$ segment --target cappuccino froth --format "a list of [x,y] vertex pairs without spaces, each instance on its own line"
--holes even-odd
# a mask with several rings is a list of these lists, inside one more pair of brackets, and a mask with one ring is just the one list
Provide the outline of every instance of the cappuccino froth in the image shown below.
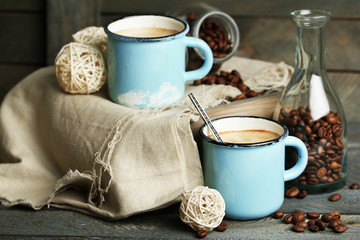
[[[256,129],[251,129],[253,130],[232,131],[224,131],[219,133],[221,137],[224,142],[235,143],[252,143],[263,142],[271,140],[279,137],[280,135],[274,132],[266,130]],[[213,139],[215,139],[215,137],[211,135],[209,137]]]
[[124,36],[132,37],[145,38],[149,38],[162,37],[172,35],[178,33],[178,31],[176,30],[163,28],[151,27],[140,27],[136,28],[129,28],[120,30],[115,33]]

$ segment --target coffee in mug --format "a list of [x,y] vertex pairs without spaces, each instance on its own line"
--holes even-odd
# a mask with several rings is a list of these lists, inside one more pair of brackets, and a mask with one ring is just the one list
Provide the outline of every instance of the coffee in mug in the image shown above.
[[[200,128],[199,132],[202,142],[202,152],[201,156],[203,165],[205,185],[220,192],[225,201],[226,207],[225,213],[228,218],[245,220],[259,218],[267,216],[278,210],[281,206],[284,200],[284,195],[285,181],[291,180],[299,176],[304,170],[308,160],[307,149],[303,142],[299,139],[289,135],[287,127],[284,125],[271,119],[247,116],[236,116],[232,117],[227,117],[211,120],[216,130],[221,133],[228,133],[235,138],[245,133],[246,138],[251,137],[244,143],[233,143],[237,140],[231,139],[224,142],[220,142],[210,137],[211,132],[205,124]],[[298,152],[298,162],[291,168],[285,171],[285,146],[294,147]],[[270,135],[267,139],[254,137],[253,140],[251,135],[266,136],[270,131]]]
[[[224,131],[219,133],[221,137],[224,142],[235,143],[254,143],[267,141],[280,137],[280,135],[279,134],[272,131],[270,131],[262,129],[250,129],[252,130],[232,131]],[[217,139],[212,135],[208,136],[213,139]]]
[[178,31],[173,29],[169,29],[156,27],[142,27],[140,28],[127,28],[117,31],[116,34],[117,34],[130,37],[145,38],[152,38],[168,36],[172,35],[177,33]]

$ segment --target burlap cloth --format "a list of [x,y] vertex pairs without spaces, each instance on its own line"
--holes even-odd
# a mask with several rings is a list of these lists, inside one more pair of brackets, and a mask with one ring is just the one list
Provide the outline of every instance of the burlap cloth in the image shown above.
[[[228,86],[187,86],[187,91],[182,101],[167,109],[145,110],[134,110],[111,102],[108,97],[106,88],[96,94],[88,95],[74,95],[66,94],[57,83],[54,66],[40,69],[24,79],[7,94],[0,109],[0,200],[4,206],[25,205],[37,210],[47,205],[66,209],[70,209],[107,219],[117,219],[167,206],[179,200],[182,193],[204,183],[198,150],[191,131],[190,122],[199,118],[186,94],[193,91],[205,108],[224,103],[228,97],[232,98],[240,93],[238,89]],[[274,65],[266,62],[238,58],[234,58],[222,66],[224,70],[236,69],[246,78]]]

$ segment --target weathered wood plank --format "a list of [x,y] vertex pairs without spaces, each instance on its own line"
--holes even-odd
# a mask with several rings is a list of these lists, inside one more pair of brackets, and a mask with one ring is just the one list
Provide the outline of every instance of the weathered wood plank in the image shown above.
[[[276,62],[283,61],[290,65],[294,65],[295,58],[296,36],[296,24],[289,18],[280,19],[278,18],[241,18],[236,20],[239,27],[241,36],[240,43],[240,48],[246,51],[249,51],[249,55],[253,58],[259,59],[272,62]],[[360,56],[360,21],[330,21],[327,25],[325,30],[326,52],[326,66],[329,71],[341,71],[343,70],[360,72],[360,64],[358,64]]]
[[31,11],[40,12],[44,12],[45,10],[45,0],[30,0],[32,1],[26,0],[16,0],[16,2],[13,0],[1,0],[0,5],[0,11],[23,11],[27,12]]
[[[232,15],[239,16],[273,16],[280,17],[287,16],[292,10],[301,9],[326,9],[332,11],[337,17],[352,17],[357,18],[360,16],[359,7],[359,1],[355,0],[345,0],[341,1],[333,0],[319,0],[315,1],[309,0],[297,1],[275,0],[271,1],[257,0],[250,1],[240,0],[206,0],[205,2],[226,12]],[[189,0],[182,0],[181,4],[176,0],[167,0],[147,1],[141,0],[125,1],[105,0],[101,0],[102,12],[107,13],[132,13],[136,12],[151,13],[162,13],[167,11],[172,8],[181,6],[189,3],[193,3],[195,1]]]
[[98,26],[100,19],[98,0],[47,0],[47,54],[46,61],[48,65],[53,64],[55,58],[60,48],[72,40],[72,34],[76,33],[79,30],[89,26]]
[[360,97],[359,99],[360,93],[360,73],[328,73],[331,85],[336,93],[337,93],[344,108],[346,118],[348,122],[360,122]]
[[[179,217],[178,210],[178,205],[173,205],[172,207],[150,213],[138,215],[122,220],[110,222],[101,220],[75,212],[56,210],[44,210],[36,212],[14,209],[9,210],[1,207],[0,212],[0,237],[6,237],[28,239],[32,237],[44,239],[59,238],[59,237],[94,238],[149,239],[194,239],[196,235],[194,230],[182,223]],[[209,233],[206,239],[288,239],[301,236],[301,239],[335,239],[340,237],[342,239],[355,239],[360,232],[360,216],[342,214],[342,219],[349,229],[346,232],[340,235],[329,229],[321,232],[313,233],[307,230],[303,233],[295,233],[291,231],[292,224],[284,224],[281,220],[270,217],[248,221],[237,221],[226,219],[225,221],[230,227],[224,232],[213,231]]]
[[45,64],[45,45],[46,41],[45,26],[45,13],[26,13],[28,14],[20,13],[0,13],[0,47],[1,51],[0,58],[0,62],[7,63],[17,63],[40,64]]

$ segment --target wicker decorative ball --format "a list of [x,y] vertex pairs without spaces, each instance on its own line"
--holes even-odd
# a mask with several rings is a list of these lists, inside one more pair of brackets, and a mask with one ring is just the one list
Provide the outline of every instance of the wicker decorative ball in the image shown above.
[[87,94],[98,91],[102,87],[106,80],[107,75],[106,73],[106,69],[103,57],[99,50],[93,47],[86,45],[72,42],[62,47],[55,60],[55,66],[57,79],[59,83],[66,92],[73,94]]
[[188,225],[196,231],[200,230],[211,231],[215,228],[219,226],[223,219],[225,215],[225,203],[223,198],[217,190],[213,189],[203,186],[199,186],[192,190],[193,191],[185,192],[182,196],[182,201],[180,205],[180,217],[183,222]]
[[104,57],[106,56],[107,42],[107,36],[105,32],[104,31],[103,27],[90,26],[83,29],[79,31],[72,35],[73,41],[98,48],[102,53]]

